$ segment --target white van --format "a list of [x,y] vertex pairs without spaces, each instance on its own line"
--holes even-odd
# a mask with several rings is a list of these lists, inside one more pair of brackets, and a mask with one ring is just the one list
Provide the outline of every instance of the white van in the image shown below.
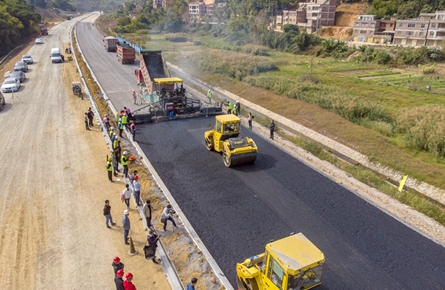
[[51,51],[51,59],[52,63],[59,63],[63,62],[62,59],[61,55],[60,50],[59,48],[52,48]]

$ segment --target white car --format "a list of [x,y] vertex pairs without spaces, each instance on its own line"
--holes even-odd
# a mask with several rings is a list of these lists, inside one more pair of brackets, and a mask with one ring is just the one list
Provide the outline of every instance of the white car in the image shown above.
[[11,78],[7,78],[3,83],[1,87],[2,92],[6,93],[9,92],[14,92],[19,90],[20,86],[20,81],[19,79]]
[[22,61],[26,63],[27,64],[31,64],[33,63],[33,59],[32,59],[31,55],[23,55],[22,57]]
[[37,38],[35,41],[35,44],[43,44],[43,40],[41,38]]

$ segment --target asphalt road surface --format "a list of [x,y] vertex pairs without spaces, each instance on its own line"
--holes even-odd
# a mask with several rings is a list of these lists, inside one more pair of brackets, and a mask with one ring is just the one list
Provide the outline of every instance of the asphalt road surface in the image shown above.
[[[235,285],[235,264],[264,251],[264,245],[271,240],[281,238],[292,232],[302,232],[324,252],[326,261],[321,289],[445,289],[445,249],[414,231],[323,175],[288,155],[263,138],[243,128],[244,134],[253,138],[260,149],[256,163],[228,169],[224,165],[220,153],[206,151],[203,135],[209,124],[214,124],[213,118],[197,118],[185,120],[145,124],[138,127],[137,140],[209,250],[231,282]],[[129,93],[135,85],[134,76],[134,66],[123,66],[109,58],[110,54],[104,51],[94,29],[89,29],[87,24],[79,24],[79,42],[102,85],[113,102],[121,103],[116,87]]]

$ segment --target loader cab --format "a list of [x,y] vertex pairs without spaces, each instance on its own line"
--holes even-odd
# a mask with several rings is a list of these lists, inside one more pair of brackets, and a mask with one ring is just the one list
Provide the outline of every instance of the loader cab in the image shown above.
[[301,233],[289,237],[266,245],[266,251],[263,262],[262,273],[262,277],[264,289],[273,290],[286,290],[309,289],[313,288],[321,284],[322,269],[324,262],[324,254]]

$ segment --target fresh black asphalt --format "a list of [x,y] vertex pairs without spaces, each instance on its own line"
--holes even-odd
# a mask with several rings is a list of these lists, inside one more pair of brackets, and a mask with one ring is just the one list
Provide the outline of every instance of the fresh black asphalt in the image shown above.
[[203,136],[209,125],[214,123],[214,117],[205,117],[139,125],[137,139],[140,145],[197,232],[230,281],[235,286],[235,265],[246,258],[262,252],[266,243],[286,236],[292,232],[302,232],[318,247],[324,252],[326,261],[321,289],[445,289],[445,249],[414,231],[331,180],[280,150],[272,144],[243,127],[244,134],[254,139],[260,150],[255,164],[226,169],[220,153],[206,151]]

